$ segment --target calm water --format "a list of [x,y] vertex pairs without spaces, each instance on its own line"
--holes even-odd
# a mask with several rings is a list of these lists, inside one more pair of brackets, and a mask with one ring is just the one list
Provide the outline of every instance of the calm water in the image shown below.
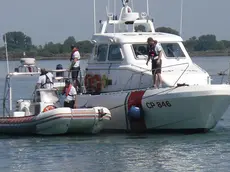
[[[229,171],[230,165],[230,108],[216,127],[211,132],[204,134],[185,135],[181,134],[146,135],[142,136],[126,135],[109,135],[62,137],[13,137],[1,136],[0,145],[0,171],[5,172],[38,172],[42,171],[67,172],[140,172],[167,171],[214,171]],[[230,57],[210,57],[206,58],[202,58],[193,58],[194,62],[196,63],[213,75],[223,70],[229,67]],[[18,93],[20,89],[20,94],[15,94],[13,98],[16,99],[20,97],[27,97],[32,94],[31,81],[26,78],[21,79],[17,79],[13,89]],[[62,64],[66,67],[69,61],[58,61],[40,61],[37,65],[49,68],[55,68],[58,63]],[[0,89],[3,90],[6,67],[5,62],[0,62]],[[222,77],[213,76],[213,82],[218,83]],[[10,63],[12,69],[17,66],[17,62]],[[33,78],[35,83],[37,78]],[[24,83],[28,83],[27,87]]]

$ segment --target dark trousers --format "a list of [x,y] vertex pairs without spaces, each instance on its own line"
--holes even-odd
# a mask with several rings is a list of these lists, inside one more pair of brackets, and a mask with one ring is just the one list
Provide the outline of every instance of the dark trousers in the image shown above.
[[73,80],[77,80],[78,78],[79,73],[80,69],[80,67],[72,67],[71,71],[72,69],[72,78]]
[[68,102],[64,101],[64,107],[74,108],[74,105],[75,101],[73,100]]

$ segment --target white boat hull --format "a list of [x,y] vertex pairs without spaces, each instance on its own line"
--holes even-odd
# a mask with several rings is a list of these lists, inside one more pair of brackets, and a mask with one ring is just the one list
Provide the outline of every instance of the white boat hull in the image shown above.
[[[0,118],[0,133],[9,134],[25,134],[25,135],[29,134],[50,135],[71,134],[76,133],[85,134],[89,133],[90,134],[94,134],[99,133],[102,128],[105,121],[111,119],[110,111],[106,108],[102,107],[96,107],[92,108],[73,109],[67,108],[59,108],[48,111],[37,115],[22,117],[4,117]],[[97,111],[103,109],[103,114]]]
[[[106,121],[102,131],[117,131],[122,130],[129,131],[136,130],[134,131],[169,130],[182,130],[207,131],[215,127],[218,122],[228,108],[230,101],[230,85],[207,85],[205,86],[188,86],[157,89],[152,89],[141,91],[118,92],[116,93],[102,94],[93,96],[83,95],[79,95],[79,102],[83,104],[87,103],[88,106],[96,106],[101,105],[108,108],[113,116],[112,121]],[[140,104],[144,115],[144,119],[137,120],[136,122],[131,120],[127,115],[131,105],[139,106]]]

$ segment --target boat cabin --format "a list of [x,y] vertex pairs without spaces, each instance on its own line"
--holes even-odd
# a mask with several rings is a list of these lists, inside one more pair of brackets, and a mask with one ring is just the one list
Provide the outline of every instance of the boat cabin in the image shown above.
[[151,67],[151,63],[150,61],[147,67],[146,62],[148,56],[147,47],[147,39],[150,37],[158,41],[162,48],[163,55],[162,56],[162,71],[163,87],[174,86],[178,83],[184,83],[192,85],[196,84],[203,85],[210,84],[210,78],[207,72],[192,62],[190,57],[183,44],[183,39],[179,36],[167,33],[155,32],[155,30],[153,22],[146,13],[140,13],[133,12],[126,2],[121,10],[119,18],[109,15],[107,21],[100,21],[101,27],[100,33],[95,33],[92,37],[92,42],[94,45],[93,51],[91,57],[88,61],[88,65],[86,69],[85,86],[88,93],[93,93],[98,94],[104,92],[119,91],[133,89],[137,89],[153,87]]

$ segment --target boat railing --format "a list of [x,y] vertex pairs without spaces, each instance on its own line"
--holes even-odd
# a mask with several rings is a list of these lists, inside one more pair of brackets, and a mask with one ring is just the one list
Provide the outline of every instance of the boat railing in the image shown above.
[[209,74],[211,80],[214,81],[215,84],[230,84],[230,63],[229,62],[229,67],[227,68],[225,68],[225,69],[213,74]]
[[[13,103],[16,101],[12,98],[13,96],[11,82],[11,78],[13,77],[34,76],[38,76],[40,75],[40,71],[39,68],[35,67],[31,71],[29,70],[25,70],[22,68],[20,68],[20,70],[17,69],[13,72],[8,73],[5,78],[5,82],[3,98],[1,102],[2,104],[3,117],[4,116],[8,116],[12,115],[13,109]],[[80,92],[84,92],[84,86],[82,70],[80,70],[79,73],[78,79],[81,87],[79,88],[81,88]],[[62,69],[60,70],[46,70],[52,73],[63,72],[71,73],[72,71],[73,70]],[[65,79],[71,77],[68,75],[67,76],[55,77],[55,80],[59,81],[63,83],[64,83]],[[32,100],[32,98],[30,98],[26,100]],[[36,84],[37,83],[34,83],[34,87]],[[23,67],[25,67],[24,65]],[[32,95],[33,97],[33,94]]]
[[[128,90],[128,86],[133,80],[135,75],[140,75],[140,77],[139,86],[136,88],[131,88],[134,89],[143,89],[146,87],[142,88],[141,85],[141,83],[142,77],[146,75],[146,74],[150,76],[152,75],[152,70],[151,69],[147,69],[143,67],[131,64],[129,65],[132,66],[136,68],[138,68],[142,71],[138,71],[133,68],[129,68],[129,70],[132,70],[132,74],[131,75],[124,86],[122,90],[121,88],[122,91],[127,90]],[[190,63],[188,62],[185,63],[175,64],[161,67],[161,69],[170,68],[185,65],[185,68],[183,68],[182,73],[178,76],[173,84],[174,87],[181,78],[187,70],[189,67]],[[127,70],[127,66],[123,66],[125,67],[113,68],[111,67],[108,69],[113,70]],[[91,68],[91,70],[101,70],[101,68]],[[149,85],[147,88],[150,87]],[[158,69],[160,68],[155,68]],[[90,69],[85,69],[88,70]],[[150,72],[151,74],[149,74]]]
[[[55,76],[54,79],[59,82],[65,82],[65,79],[71,79],[71,73],[76,70],[62,69],[58,69],[56,70],[47,70],[47,71],[52,73]],[[81,69],[80,71],[79,69],[78,79],[78,83],[77,83],[80,90],[78,91],[82,93],[84,93],[85,92],[84,79],[83,79],[85,75],[85,72]],[[54,74],[55,73],[57,74]]]
[[[139,88],[140,90],[141,86],[141,82],[142,78],[145,74],[145,73],[150,72],[152,73],[152,70],[151,69],[147,69],[136,65],[131,65],[133,66],[141,69],[144,70],[140,72],[136,72],[131,75],[126,84],[124,88],[124,90],[125,90],[127,86],[132,80],[135,75],[140,75],[140,80],[138,89]],[[173,86],[175,86],[180,79],[182,77],[189,67],[189,62],[185,62],[187,63],[173,64],[175,65],[162,66],[164,67],[154,69],[154,70],[161,69],[169,68],[174,67],[185,65],[186,65],[182,72],[178,77],[174,83]]]
[[221,78],[220,83],[223,84],[230,84],[230,64],[229,62],[229,67],[228,68],[223,70],[224,71],[221,71],[214,75],[212,76],[221,76]]

